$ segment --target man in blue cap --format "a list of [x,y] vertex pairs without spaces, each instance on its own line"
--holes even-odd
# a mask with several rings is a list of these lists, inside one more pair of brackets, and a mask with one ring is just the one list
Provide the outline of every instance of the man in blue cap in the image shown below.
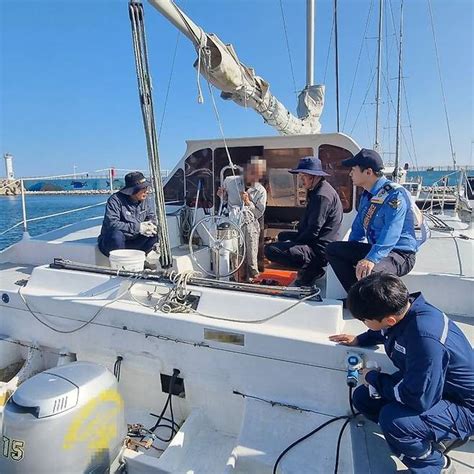
[[325,274],[324,268],[328,263],[325,254],[326,246],[339,238],[339,230],[342,222],[343,212],[342,204],[336,191],[324,178],[329,175],[323,170],[321,161],[316,157],[310,156],[301,159],[296,169],[288,171],[293,174],[297,174],[303,186],[307,191],[307,207],[296,231],[290,232],[281,232],[278,236],[278,242],[267,245],[264,250],[265,255],[269,260],[290,268],[299,269],[298,277],[295,283],[298,286],[310,286]]
[[343,166],[352,167],[350,175],[354,184],[364,189],[359,205],[358,213],[352,225],[351,233],[347,242],[332,242],[327,249],[327,258],[343,287],[348,291],[355,282],[375,272],[384,272],[402,276],[410,272],[415,263],[415,255],[419,245],[415,233],[415,216],[411,206],[411,200],[406,191],[402,186],[388,180],[383,174],[383,161],[375,150],[363,149],[353,157],[342,161]]
[[446,454],[450,450],[467,442],[474,433],[474,362],[471,344],[458,326],[441,311],[427,302],[421,293],[410,294],[400,278],[389,274],[375,273],[354,284],[348,294],[347,305],[353,316],[364,323],[369,330],[357,336],[346,334],[331,335],[330,340],[344,345],[365,347],[383,344],[387,355],[397,370],[393,373],[384,373],[372,368],[365,368],[362,372],[363,384],[354,391],[353,398],[354,407],[373,422],[378,423],[392,452],[406,465],[412,474],[445,474],[454,472],[454,467]]
[[130,172],[125,177],[125,187],[110,197],[107,202],[104,219],[98,242],[99,250],[108,257],[112,250],[123,249],[137,249],[149,254],[157,240],[157,228],[155,224],[156,218],[150,202],[147,198],[151,184],[141,172]]

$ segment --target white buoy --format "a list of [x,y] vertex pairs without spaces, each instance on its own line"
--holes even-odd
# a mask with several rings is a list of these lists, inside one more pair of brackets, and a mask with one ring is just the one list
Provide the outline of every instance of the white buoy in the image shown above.
[[4,156],[5,162],[6,178],[9,180],[14,180],[13,160],[13,156],[9,153],[5,153]]

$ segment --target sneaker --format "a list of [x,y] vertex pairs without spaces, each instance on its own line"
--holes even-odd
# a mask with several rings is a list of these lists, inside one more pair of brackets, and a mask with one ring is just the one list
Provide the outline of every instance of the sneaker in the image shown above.
[[443,455],[444,462],[444,466],[441,470],[441,474],[455,474],[456,472],[456,470],[452,461],[451,458],[445,455]]

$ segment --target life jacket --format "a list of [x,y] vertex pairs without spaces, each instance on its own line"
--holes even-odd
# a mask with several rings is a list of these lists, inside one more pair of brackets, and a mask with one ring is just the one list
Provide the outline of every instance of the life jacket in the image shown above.
[[412,219],[414,227],[414,231],[417,247],[417,249],[430,237],[431,233],[426,219],[416,204],[412,197],[404,187],[398,183],[388,182],[382,187],[376,195],[371,198],[370,203],[363,220],[363,226],[366,232],[373,220],[387,200],[394,195],[396,191],[401,190],[401,194],[407,203],[408,210],[412,215]]

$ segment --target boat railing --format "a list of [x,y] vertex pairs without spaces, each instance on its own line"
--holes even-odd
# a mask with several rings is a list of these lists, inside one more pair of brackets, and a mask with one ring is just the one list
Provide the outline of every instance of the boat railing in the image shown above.
[[0,236],[2,236],[16,228],[23,225],[23,238],[29,238],[28,227],[28,223],[44,220],[77,212],[83,211],[88,209],[105,205],[106,201],[101,202],[90,205],[68,210],[28,219],[27,214],[26,206],[24,180],[20,178],[20,189],[22,208],[22,220],[10,227],[5,230],[0,232]]
[[[0,191],[7,188],[11,188],[12,185],[19,186],[22,210],[22,220],[16,223],[10,227],[0,232],[0,236],[4,235],[18,227],[23,226],[23,238],[29,238],[28,227],[28,223],[44,220],[56,217],[70,214],[105,205],[106,201],[68,210],[28,219],[27,214],[26,201],[25,197],[28,192],[25,187],[24,181],[55,179],[67,178],[69,177],[76,178],[82,176],[89,176],[94,173],[107,172],[107,177],[111,180],[109,181],[110,187],[108,191],[112,195],[116,190],[113,186],[113,179],[116,171],[123,172],[128,172],[133,170],[111,168],[107,168],[100,170],[96,170],[92,172],[83,172],[79,173],[49,176],[34,177],[22,178],[10,180],[7,183],[0,187]],[[169,173],[168,170],[163,170],[163,178],[167,177]],[[173,201],[165,204],[173,204],[179,201]],[[29,192],[34,194],[34,191]]]

